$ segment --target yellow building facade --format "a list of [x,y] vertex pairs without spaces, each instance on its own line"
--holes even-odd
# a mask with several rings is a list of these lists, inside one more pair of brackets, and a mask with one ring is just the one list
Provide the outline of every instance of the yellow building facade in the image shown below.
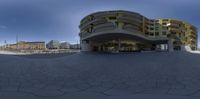
[[43,50],[47,47],[45,47],[45,42],[28,42],[21,41],[21,42],[16,43],[18,44],[12,44],[7,47],[8,49],[17,50]]

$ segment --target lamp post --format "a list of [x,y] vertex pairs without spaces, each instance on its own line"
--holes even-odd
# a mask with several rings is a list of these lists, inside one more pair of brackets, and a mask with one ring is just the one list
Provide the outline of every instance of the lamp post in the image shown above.
[[18,34],[17,32],[16,39],[16,48],[18,51]]
[[7,47],[7,41],[5,39],[4,44],[5,44],[4,49],[8,48]]

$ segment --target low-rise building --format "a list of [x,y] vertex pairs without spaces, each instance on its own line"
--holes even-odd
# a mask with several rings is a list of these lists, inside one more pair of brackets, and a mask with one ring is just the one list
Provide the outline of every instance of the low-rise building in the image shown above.
[[71,44],[70,47],[70,49],[80,49],[80,44]]
[[7,46],[8,49],[19,50],[44,50],[45,48],[45,42],[44,41],[34,42],[29,42],[21,41],[15,44],[11,44]]
[[60,47],[60,42],[57,40],[52,40],[48,42],[46,46],[48,49],[59,49]]
[[67,42],[61,42],[60,45],[60,49],[69,49],[70,48],[70,44]]

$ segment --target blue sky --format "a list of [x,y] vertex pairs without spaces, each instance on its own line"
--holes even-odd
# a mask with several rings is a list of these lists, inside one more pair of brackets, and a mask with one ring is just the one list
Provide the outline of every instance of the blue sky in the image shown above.
[[3,44],[5,40],[9,43],[14,43],[16,40],[16,35],[19,34],[19,40],[28,41],[48,41],[52,39],[63,41],[67,41],[71,43],[75,43],[80,40],[78,35],[79,31],[78,25],[81,19],[85,16],[89,14],[97,11],[110,10],[125,10],[137,12],[149,18],[173,18],[186,21],[200,28],[200,0],[0,0],[0,44]]

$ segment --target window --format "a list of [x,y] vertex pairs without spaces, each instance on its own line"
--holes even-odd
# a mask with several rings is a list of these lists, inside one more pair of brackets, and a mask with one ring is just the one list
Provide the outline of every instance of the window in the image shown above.
[[168,21],[168,19],[163,19],[163,21]]
[[155,27],[155,30],[159,30],[159,27]]
[[176,32],[171,32],[171,34],[176,34]]
[[155,35],[158,36],[159,34],[159,32],[155,32]]
[[116,20],[116,17],[109,17],[110,20]]
[[85,31],[89,33],[89,29],[88,29]]
[[162,23],[162,25],[167,25],[167,23]]
[[177,34],[180,36],[178,37],[181,37],[181,33]]
[[159,22],[159,20],[155,20],[155,22]]
[[162,29],[163,30],[167,30],[168,28],[163,26]]
[[149,20],[152,22],[154,22],[154,20]]
[[86,28],[86,32],[91,33],[93,28],[92,27],[87,29]]
[[150,33],[150,36],[154,36],[154,34],[152,33]]
[[119,28],[119,22],[115,22],[117,28],[118,26]]
[[154,30],[154,28],[150,28],[150,30]]
[[88,44],[89,42],[89,40],[87,40],[83,41],[83,42]]
[[91,19],[89,20],[94,20],[94,16],[91,15],[89,18]]
[[164,32],[163,30],[162,35],[166,35],[167,34],[165,30]]
[[151,23],[150,25],[153,26],[155,25]]

